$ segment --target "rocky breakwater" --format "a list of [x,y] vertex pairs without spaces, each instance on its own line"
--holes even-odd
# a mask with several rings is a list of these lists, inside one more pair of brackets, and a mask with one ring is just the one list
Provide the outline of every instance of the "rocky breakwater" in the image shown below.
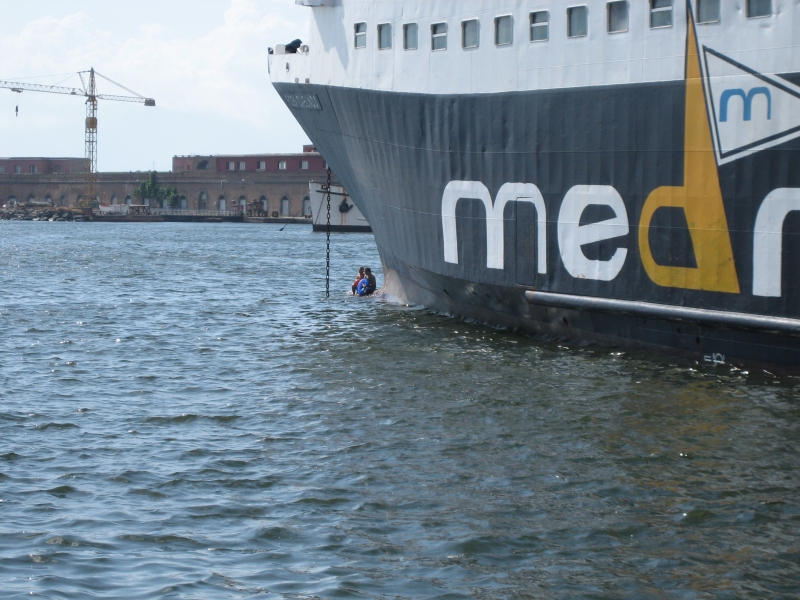
[[33,208],[29,207],[15,207],[13,208],[0,208],[0,220],[51,221],[80,221],[84,220],[84,216],[81,210],[69,208],[58,208],[50,207],[46,208],[38,207]]

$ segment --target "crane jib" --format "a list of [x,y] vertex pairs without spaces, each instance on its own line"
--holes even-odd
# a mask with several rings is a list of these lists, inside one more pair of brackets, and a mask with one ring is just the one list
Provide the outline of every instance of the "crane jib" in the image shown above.
[[[85,208],[90,209],[97,198],[96,194],[97,176],[97,100],[107,100],[142,103],[146,106],[155,107],[155,99],[147,98],[98,73],[93,68],[88,71],[78,72],[79,76],[83,85],[83,89],[37,84],[4,81],[0,80],[0,88],[10,89],[12,92],[19,93],[30,91],[86,97],[85,143],[86,153],[86,163],[83,198],[82,202]],[[95,74],[102,78],[133,95],[129,96],[97,94]],[[89,75],[86,80],[83,75]]]

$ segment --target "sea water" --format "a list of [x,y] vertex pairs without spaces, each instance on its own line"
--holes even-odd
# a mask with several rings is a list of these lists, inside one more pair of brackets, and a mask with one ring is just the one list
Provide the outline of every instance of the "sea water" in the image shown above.
[[136,224],[1,222],[0,227],[0,591],[2,598],[346,598],[797,598],[800,587],[800,380],[599,347],[548,343],[376,299],[358,299],[346,294],[358,266],[372,266],[382,280],[375,242],[369,234],[333,236],[331,300],[324,298],[325,236],[302,226],[219,224]]

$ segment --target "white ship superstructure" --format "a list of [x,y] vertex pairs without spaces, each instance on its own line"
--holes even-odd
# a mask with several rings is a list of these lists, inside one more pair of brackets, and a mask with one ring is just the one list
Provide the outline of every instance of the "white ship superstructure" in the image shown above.
[[[405,93],[455,94],[481,94],[676,81],[685,77],[687,12],[681,0],[642,0],[612,2],[602,0],[533,2],[514,0],[436,0],[340,0],[333,5],[316,7],[307,39],[303,40],[309,52],[271,59],[271,78],[275,83],[304,83]],[[796,0],[705,0],[716,8],[695,25],[699,44],[764,75],[796,74],[799,70],[800,16]],[[750,6],[767,6],[764,16],[747,18]],[[615,7],[624,7],[625,17],[611,18]],[[412,47],[407,49],[409,27],[416,31]],[[504,22],[510,26],[510,34],[499,39]],[[477,22],[476,33],[466,40],[472,22]],[[571,36],[569,17],[582,8],[581,15],[572,15],[574,32]],[[363,24],[363,35],[356,31]]]

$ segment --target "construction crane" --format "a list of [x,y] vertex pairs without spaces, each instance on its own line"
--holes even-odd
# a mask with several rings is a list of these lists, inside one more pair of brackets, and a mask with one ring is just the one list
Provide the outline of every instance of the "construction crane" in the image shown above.
[[[0,81],[0,88],[5,88],[17,93],[25,91],[30,91],[80,96],[86,98],[84,187],[83,202],[84,206],[89,207],[96,198],[97,192],[97,121],[98,100],[107,100],[142,103],[146,106],[155,106],[155,99],[147,98],[104,76],[92,68],[88,71],[78,72],[83,88],[74,88],[4,81]],[[95,75],[132,94],[132,96],[101,94],[97,94],[96,81]]]

